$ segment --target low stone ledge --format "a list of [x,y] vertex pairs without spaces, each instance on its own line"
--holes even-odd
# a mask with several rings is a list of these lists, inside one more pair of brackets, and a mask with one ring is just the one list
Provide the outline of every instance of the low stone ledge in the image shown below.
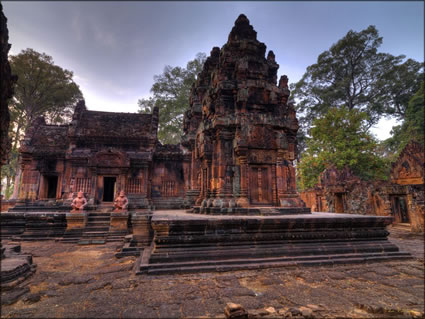
[[83,212],[84,213],[68,213],[66,214],[67,226],[66,230],[75,229],[81,228],[81,229],[85,227],[87,222],[87,214]]
[[138,212],[132,213],[131,217],[131,221],[133,232],[133,240],[142,245],[143,246],[147,246],[151,243],[153,236],[153,231],[151,223],[152,217],[152,212],[149,211],[145,212]]
[[112,212],[110,216],[110,231],[126,231],[128,228],[128,223],[129,213],[127,212]]

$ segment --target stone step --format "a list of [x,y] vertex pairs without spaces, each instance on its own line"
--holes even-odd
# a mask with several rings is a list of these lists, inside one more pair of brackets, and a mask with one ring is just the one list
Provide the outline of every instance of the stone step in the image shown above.
[[261,269],[265,268],[297,266],[321,265],[344,264],[384,261],[399,259],[411,259],[411,254],[400,252],[394,252],[392,253],[358,254],[334,255],[321,255],[305,257],[306,256],[294,257],[254,258],[225,260],[215,260],[194,262],[140,265],[140,269],[135,274],[160,274],[183,273],[215,271],[228,271],[244,269]]
[[78,243],[78,245],[92,245],[105,244],[105,240],[101,239],[92,239],[88,240],[80,240]]
[[109,218],[111,217],[109,213],[107,214],[90,214],[86,216],[89,218]]
[[87,219],[89,221],[108,221],[110,220],[110,216],[88,216]]
[[86,227],[84,231],[85,233],[90,232],[109,232],[109,226],[107,227]]

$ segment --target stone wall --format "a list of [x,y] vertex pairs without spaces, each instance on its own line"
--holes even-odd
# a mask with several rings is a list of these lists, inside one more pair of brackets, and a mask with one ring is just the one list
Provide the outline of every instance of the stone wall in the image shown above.
[[321,204],[329,212],[384,216],[392,216],[395,223],[409,223],[413,232],[424,232],[424,150],[420,144],[413,141],[407,145],[398,158],[392,165],[390,180],[386,181],[365,181],[356,176],[348,169],[339,170],[334,167],[330,167],[320,174],[318,185],[313,189],[307,190],[301,193],[301,197],[313,211],[318,211],[320,199],[325,199],[326,205]]
[[321,188],[317,187],[316,188],[308,190],[305,191],[300,193],[300,195],[301,199],[305,202],[306,206],[307,207],[311,208],[312,213],[313,212],[325,212],[329,211],[329,208],[325,197]]

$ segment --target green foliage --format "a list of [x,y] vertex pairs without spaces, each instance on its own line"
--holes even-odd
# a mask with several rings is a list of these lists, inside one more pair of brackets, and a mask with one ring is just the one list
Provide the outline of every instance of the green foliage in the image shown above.
[[10,57],[11,73],[18,76],[18,80],[14,88],[14,95],[9,103],[9,109],[11,118],[9,130],[9,137],[12,142],[12,148],[8,163],[2,167],[1,176],[2,178],[1,183],[6,186],[4,191],[7,199],[13,189],[15,176],[18,165],[18,152],[19,142],[31,122],[39,116],[45,116],[47,123],[58,124],[62,123],[71,118],[73,110],[77,101],[82,98],[82,94],[77,84],[74,83],[72,79],[73,73],[54,64],[53,59],[44,53],[39,53],[31,49],[27,49],[16,55]]
[[183,115],[189,105],[189,98],[192,85],[195,82],[197,74],[201,72],[206,56],[204,53],[198,53],[195,59],[188,62],[186,68],[166,66],[162,74],[154,76],[154,83],[151,89],[153,96],[147,99],[141,99],[138,101],[139,107],[139,112],[144,113],[151,113],[156,105],[159,109],[159,120],[158,139],[164,144],[175,144],[180,142],[183,124]]
[[393,127],[391,133],[392,137],[384,141],[384,145],[388,154],[392,155],[389,159],[395,160],[399,154],[409,142],[410,140],[414,140],[425,146],[425,125],[424,121],[425,117],[424,85],[424,81],[422,81],[421,85],[417,92],[410,99],[406,108],[403,124]]
[[407,110],[411,99],[416,92],[418,92],[423,84],[424,76],[424,63],[420,63],[411,59],[407,59],[404,63],[393,66],[386,75],[386,86],[383,91],[388,93],[388,102],[384,111],[385,114],[392,116],[400,120],[404,120],[407,114]]
[[53,59],[44,53],[39,53],[31,49],[25,49],[20,54],[10,57],[10,62],[12,73],[18,76],[18,80],[15,86],[15,93],[10,103],[12,139],[15,149],[21,135],[32,121],[39,116],[45,116],[47,121],[51,123],[62,123],[71,117],[75,103],[82,98],[82,94],[77,84],[74,83],[72,79],[73,73],[54,64]]
[[356,109],[364,112],[368,115],[365,119],[369,127],[376,123],[384,116],[403,117],[407,106],[407,102],[415,91],[419,88],[420,82],[423,77],[423,64],[410,59],[402,63],[404,56],[395,56],[377,51],[382,42],[382,38],[374,26],[370,26],[366,29],[356,33],[351,30],[328,50],[319,55],[317,63],[308,67],[301,80],[295,84],[291,85],[292,97],[297,101],[296,105],[301,128],[301,135],[306,135],[314,119],[327,113],[330,108],[336,107],[340,108],[344,106],[350,110]]
[[299,187],[303,190],[312,187],[317,184],[319,175],[325,168],[332,166],[341,169],[348,166],[356,175],[365,180],[378,178],[385,179],[388,173],[388,163],[377,154],[378,147],[378,143],[368,131],[368,113],[343,106],[339,108],[335,107],[329,109],[327,113],[323,116],[314,120],[311,130],[311,138],[307,138],[307,151],[303,153],[300,162],[297,166],[299,181]]
[[12,195],[14,187],[14,178],[16,174],[16,170],[18,162],[18,152],[16,149],[12,149],[10,153],[9,152],[8,160],[7,164],[2,166],[1,169],[1,174],[2,182],[1,180],[2,188],[2,194],[6,195],[5,196],[5,199],[7,199]]

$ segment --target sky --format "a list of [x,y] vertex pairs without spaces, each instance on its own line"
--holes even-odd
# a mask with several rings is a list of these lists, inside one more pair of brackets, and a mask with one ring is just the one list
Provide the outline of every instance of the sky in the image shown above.
[[[273,50],[280,66],[278,76],[287,74],[290,83],[298,82],[308,66],[315,63],[319,54],[328,49],[350,30],[360,31],[374,24],[384,39],[379,51],[396,55],[401,55],[424,62],[424,1],[378,1],[374,2],[322,1],[271,1],[267,2],[243,1],[217,2],[207,1],[139,2],[111,1],[43,2],[3,1],[4,13],[8,19],[9,41],[12,45],[10,54],[14,55],[28,47],[52,56],[55,64],[74,72],[74,81],[79,85],[89,109],[116,112],[138,112],[138,98],[148,98],[155,76],[162,73],[166,65],[185,67],[187,62],[195,58],[198,52],[209,54],[214,46],[223,47],[237,17],[242,13],[246,15],[257,32],[257,39],[266,44],[268,50]],[[386,139],[395,121],[382,120],[372,131],[380,139]]]

